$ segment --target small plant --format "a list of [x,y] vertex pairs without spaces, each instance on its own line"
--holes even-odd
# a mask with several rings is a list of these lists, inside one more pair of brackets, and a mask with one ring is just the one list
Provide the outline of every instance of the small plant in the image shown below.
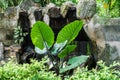
[[56,40],[54,41],[55,37],[54,39],[54,34],[52,30],[48,25],[43,22],[39,21],[34,24],[31,31],[31,37],[32,41],[35,46],[35,49],[36,53],[40,54],[44,54],[48,56],[52,63],[53,67],[57,74],[62,73],[63,73],[77,67],[78,66],[87,60],[88,56],[83,56],[85,55],[74,57],[73,57],[66,62],[67,64],[64,65],[65,61],[65,57],[70,53],[76,48],[76,45],[72,45],[70,44],[77,36],[83,25],[83,22],[78,20],[75,21],[69,24],[62,28],[62,29],[58,34]]
[[14,42],[18,44],[21,44],[23,42],[24,38],[28,33],[26,32],[23,33],[22,28],[19,26],[15,28],[14,31]]
[[118,63],[114,63],[110,66],[109,67],[104,65],[106,64],[102,61],[98,61],[97,65],[101,68],[97,70],[97,69],[88,70],[87,68],[81,68],[79,67],[75,70],[73,75],[72,76],[67,78],[66,80],[120,80],[120,72],[116,70],[112,69],[110,69],[114,66],[119,65],[120,67],[120,64]]
[[[12,61],[9,62],[4,64],[4,66],[0,67],[0,80],[62,80],[61,77],[56,75],[53,71],[49,71],[49,68],[48,67],[44,65],[44,64],[49,61],[48,60],[47,57],[43,58],[39,63],[37,60],[31,60],[31,64],[22,64],[24,65],[17,64]],[[120,66],[120,64],[118,63],[114,63],[110,66],[109,67],[105,66],[104,62],[100,61],[99,60],[98,64],[100,68],[101,69],[95,69],[89,70],[86,68],[82,68],[78,67],[74,70],[74,74],[73,74],[70,76],[65,76],[64,80],[115,80],[120,80],[120,72],[112,68],[117,65],[118,66]],[[120,70],[120,67],[119,68]]]
[[31,60],[31,64],[24,64],[22,65],[15,63],[12,61],[9,62],[4,64],[4,66],[0,67],[0,80],[61,80],[60,76],[57,76],[53,71],[49,71],[47,67],[44,65],[47,61],[47,60],[48,59],[44,58],[40,61],[42,62],[38,62],[37,60]]

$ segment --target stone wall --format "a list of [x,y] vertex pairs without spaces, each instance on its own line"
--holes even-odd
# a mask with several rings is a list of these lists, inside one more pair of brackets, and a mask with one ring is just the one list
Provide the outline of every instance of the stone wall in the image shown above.
[[14,28],[17,27],[17,23],[19,16],[19,12],[20,8],[18,7],[12,7],[8,8],[5,12],[6,13],[0,13],[0,41],[2,41],[5,45],[9,45],[13,44],[13,38]]

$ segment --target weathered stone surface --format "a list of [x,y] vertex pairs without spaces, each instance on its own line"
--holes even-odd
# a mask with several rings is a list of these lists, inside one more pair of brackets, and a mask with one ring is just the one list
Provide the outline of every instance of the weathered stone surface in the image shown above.
[[19,5],[21,10],[23,11],[27,11],[31,8],[29,7],[34,7],[32,6],[36,7],[34,6],[39,7],[40,7],[40,4],[34,3],[33,0],[24,0],[23,3],[22,3]]
[[6,40],[12,40],[13,38],[13,30],[5,29],[1,28],[0,31],[0,41],[4,41],[3,42]]
[[66,1],[68,2],[63,3],[60,8],[60,13],[63,17],[64,18],[65,18],[68,12],[68,11],[71,7],[75,7],[75,4],[70,1]]
[[76,12],[78,20],[79,19],[88,19],[93,17],[93,16],[96,12],[96,0],[79,0],[79,4],[78,2],[76,9],[77,7],[77,12]]
[[34,14],[35,10],[39,9],[39,7],[30,7],[28,11],[29,18],[30,22],[30,27],[34,26],[33,25],[36,21]]
[[91,21],[86,25],[84,27],[85,30],[90,39],[94,42],[95,42],[97,47],[94,48],[98,50],[97,55],[99,60],[100,59],[101,59],[105,61],[107,65],[111,64],[113,61],[117,61],[120,62],[120,45],[119,47],[120,43],[120,23],[119,25],[120,21],[120,18],[101,18],[95,15]]
[[4,47],[2,42],[0,42],[0,61],[4,59]]
[[107,41],[106,44],[106,46],[103,52],[100,56],[100,60],[101,59],[105,61],[107,65],[111,64],[114,60],[115,61],[120,63],[120,41]]
[[55,7],[55,4],[51,3],[49,3],[46,7],[42,9],[43,19],[44,22],[49,25],[50,21],[50,19],[48,15],[48,12],[50,8]]
[[61,16],[60,13],[60,9],[57,7],[53,7],[49,9],[48,12],[49,17],[54,18],[59,18]]
[[0,16],[0,25],[1,23],[0,28],[0,41],[1,41],[6,45],[8,45],[8,42],[10,42],[6,40],[13,40],[13,35],[15,27],[17,27],[18,22],[19,14],[20,7],[16,6],[18,7],[12,7],[6,8],[8,9],[4,12],[6,13],[1,13]]
[[11,19],[15,20],[19,18],[19,15],[20,7],[18,6],[14,7],[8,7],[6,11],[5,12],[5,16],[9,18],[10,19]]
[[43,14],[48,14],[49,9],[56,6],[55,4],[51,3],[47,4],[49,5],[45,5],[47,6],[42,9],[42,14],[45,15]]
[[43,17],[42,13],[42,9],[37,10],[39,9],[35,10],[34,14],[36,22],[37,21],[39,21],[37,20],[41,21]]

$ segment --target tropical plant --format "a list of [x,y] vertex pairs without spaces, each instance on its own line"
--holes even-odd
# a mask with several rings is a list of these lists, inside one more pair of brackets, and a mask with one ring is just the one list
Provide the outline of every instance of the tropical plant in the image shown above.
[[[59,74],[59,70],[61,74],[62,73],[63,73],[72,69],[78,66],[87,60],[88,56],[83,56],[85,55],[74,57],[73,57],[70,59],[68,61],[65,67],[65,64],[64,66],[65,61],[65,57],[70,53],[76,48],[76,45],[71,44],[71,43],[77,36],[82,27],[83,23],[82,21],[77,20],[73,22],[72,22],[64,27],[62,29],[58,34],[56,40],[54,41],[55,37],[54,39],[54,34],[51,28],[46,24],[44,22],[38,21],[33,25],[31,32],[31,37],[32,41],[35,46],[35,49],[36,53],[41,54],[46,54],[50,59],[52,63],[53,67],[57,74]],[[56,58],[57,56],[57,60]],[[61,60],[58,60],[59,59]]]

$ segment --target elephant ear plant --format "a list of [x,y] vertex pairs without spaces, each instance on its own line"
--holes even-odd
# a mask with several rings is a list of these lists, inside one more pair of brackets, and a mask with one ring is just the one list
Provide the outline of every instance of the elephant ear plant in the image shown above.
[[35,49],[36,53],[40,54],[44,54],[48,56],[48,57],[51,61],[54,69],[57,74],[62,73],[63,73],[77,67],[78,66],[87,60],[88,56],[83,55],[81,56],[73,57],[66,62],[66,66],[64,65],[65,61],[65,57],[70,53],[76,48],[76,45],[72,45],[70,44],[77,36],[81,29],[83,25],[83,22],[78,20],[77,20],[73,22],[72,22],[69,24],[63,27],[61,31],[58,34],[56,40],[55,39],[54,33],[53,32],[51,28],[52,27],[50,27],[45,23],[41,21],[37,21],[33,26],[31,32],[31,37],[32,41],[35,46]]

